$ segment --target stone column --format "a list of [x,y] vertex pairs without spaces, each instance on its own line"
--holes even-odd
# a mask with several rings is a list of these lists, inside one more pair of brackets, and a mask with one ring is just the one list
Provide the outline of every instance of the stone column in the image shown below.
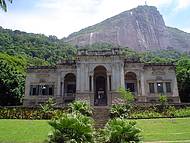
[[81,76],[80,73],[80,66],[81,65],[77,64],[77,68],[76,81],[76,92],[79,92],[81,88],[80,83],[81,85],[80,76]]
[[145,74],[141,73],[141,92],[142,96],[143,96],[147,95],[145,93],[145,88],[144,75]]
[[166,92],[166,86],[165,82],[161,82],[163,83],[163,93],[165,96]]
[[94,91],[94,77],[95,76],[91,75],[91,87],[93,93]]
[[107,90],[110,91],[110,87],[109,78],[109,74],[107,74]]
[[121,72],[121,77],[120,75],[121,80],[121,84],[120,82],[122,88],[123,86],[125,89],[125,77],[124,68],[124,64],[123,62],[120,66]]
[[[173,84],[173,95],[172,96],[179,96],[178,85],[177,85],[177,78],[176,78],[176,74],[174,75],[175,78],[174,78],[174,80],[171,82],[171,89]],[[173,83],[172,82],[173,82]]]
[[57,95],[55,96],[60,96],[61,94],[61,87],[62,89],[61,84],[61,75],[59,71],[58,75],[57,84],[57,94],[56,92]]
[[137,79],[137,96],[140,96],[140,90],[139,83],[139,79]]
[[64,96],[64,80],[62,81],[61,92],[61,96]]

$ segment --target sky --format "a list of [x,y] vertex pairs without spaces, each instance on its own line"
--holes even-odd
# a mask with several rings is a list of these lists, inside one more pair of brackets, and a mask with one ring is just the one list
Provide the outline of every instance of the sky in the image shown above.
[[167,26],[174,27],[178,28],[186,32],[190,33],[190,0],[14,0],[13,1],[12,5],[7,2],[8,6],[8,12],[4,12],[0,9],[0,25],[4,28],[15,30],[19,30],[32,33],[38,33],[47,35],[54,35],[60,38],[66,37],[70,34],[77,31],[100,22],[108,18],[118,14],[122,12],[136,7],[139,5],[144,5],[146,1],[147,5],[156,6],[162,15],[164,19]]

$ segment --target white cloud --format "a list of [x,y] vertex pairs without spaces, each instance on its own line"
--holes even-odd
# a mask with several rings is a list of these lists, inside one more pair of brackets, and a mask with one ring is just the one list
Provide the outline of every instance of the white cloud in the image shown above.
[[190,0],[178,0],[176,10],[179,10],[187,8],[190,6]]
[[[27,32],[42,33],[48,35],[55,35],[61,38],[68,35],[73,32],[77,31],[88,26],[98,23],[105,19],[115,15],[126,10],[133,8],[139,5],[144,5],[146,1],[140,0],[83,0],[38,0],[35,5],[35,8],[28,13],[23,12],[17,13],[8,13],[0,15],[0,25],[7,28],[23,30]],[[147,5],[153,5],[159,7],[169,5],[174,1],[172,0],[147,0]],[[25,1],[23,0],[23,2],[27,2]]]

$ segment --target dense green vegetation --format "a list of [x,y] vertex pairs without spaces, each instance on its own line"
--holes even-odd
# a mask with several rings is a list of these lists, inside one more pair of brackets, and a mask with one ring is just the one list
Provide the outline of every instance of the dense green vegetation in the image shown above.
[[[71,59],[73,58],[75,53],[76,53],[76,48],[68,44],[64,43],[60,40],[58,39],[54,36],[50,36],[48,37],[44,35],[40,34],[34,34],[22,32],[17,30],[15,31],[4,29],[0,26],[0,51],[6,53],[10,55],[21,55],[27,58],[31,59],[35,58],[35,60],[42,60],[47,62],[50,64],[54,64],[61,59]],[[30,63],[35,65],[39,63],[37,63]]]
[[[168,118],[164,119],[158,119],[134,120],[137,122],[137,126],[142,129],[143,140],[146,142],[147,141],[174,141],[185,142],[185,140],[190,140],[190,118],[181,118],[171,119]],[[0,120],[0,142],[5,142],[24,143],[28,142],[33,143],[40,143],[47,139],[48,133],[51,129],[48,125],[48,121],[44,120]]]

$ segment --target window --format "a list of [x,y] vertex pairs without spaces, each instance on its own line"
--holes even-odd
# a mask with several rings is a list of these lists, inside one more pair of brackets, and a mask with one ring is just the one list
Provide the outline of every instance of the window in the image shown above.
[[30,85],[30,95],[53,95],[54,93],[54,86],[52,85]]
[[151,93],[155,93],[154,84],[155,83],[149,83],[149,92]]
[[159,93],[163,93],[164,92],[163,89],[163,83],[162,82],[158,82],[157,85],[157,92]]
[[48,92],[48,86],[46,85],[42,85],[41,87],[42,95],[48,95],[47,90]]
[[31,85],[30,88],[30,95],[38,95],[39,93],[39,89],[38,91],[39,87],[38,85]]
[[53,88],[54,90],[53,86],[49,86],[49,95],[53,95]]
[[165,83],[166,85],[166,93],[171,93],[171,82],[167,82]]
[[135,87],[134,83],[126,83],[125,86],[125,88],[129,90],[131,92],[135,92]]

